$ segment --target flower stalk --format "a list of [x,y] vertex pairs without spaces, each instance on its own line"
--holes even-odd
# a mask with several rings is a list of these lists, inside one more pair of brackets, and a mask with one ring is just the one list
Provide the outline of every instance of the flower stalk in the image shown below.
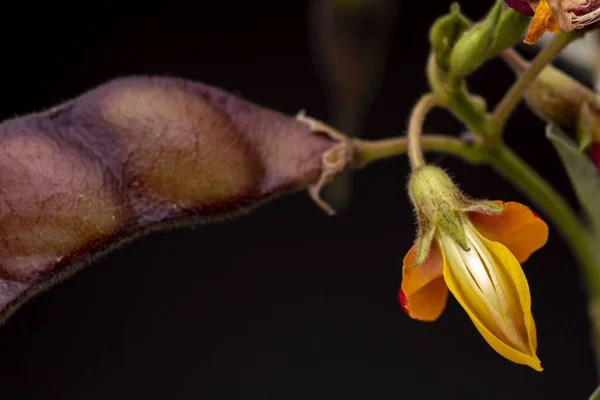
[[[446,135],[432,134],[427,134],[420,137],[421,150],[427,152],[434,152],[450,154],[472,164],[479,164],[486,160],[487,149],[478,140],[472,143],[468,143],[458,138]],[[408,147],[408,139],[404,137],[391,138],[378,140],[371,140],[353,139],[352,143],[354,150],[354,168],[361,168],[366,166],[373,162],[393,157],[407,153]]]
[[408,152],[410,164],[413,170],[421,166],[425,165],[425,161],[421,147],[421,136],[424,119],[429,111],[437,105],[440,104],[441,98],[440,94],[431,93],[433,94],[426,94],[418,101],[411,114],[408,130]]

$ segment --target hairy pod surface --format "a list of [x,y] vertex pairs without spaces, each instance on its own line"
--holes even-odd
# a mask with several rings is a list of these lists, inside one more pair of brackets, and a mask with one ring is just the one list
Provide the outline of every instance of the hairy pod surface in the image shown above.
[[4,319],[23,301],[85,264],[95,256],[139,234],[171,224],[199,223],[219,217],[237,214],[275,195],[305,188],[318,181],[322,173],[322,155],[337,143],[333,138],[314,131],[309,124],[250,103],[211,86],[173,78],[134,77],[114,80],[50,110],[6,121],[0,125],[0,320]]

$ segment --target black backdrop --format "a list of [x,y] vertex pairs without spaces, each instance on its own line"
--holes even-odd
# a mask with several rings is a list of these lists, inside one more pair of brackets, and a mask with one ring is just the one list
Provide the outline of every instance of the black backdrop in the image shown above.
[[[583,296],[574,260],[554,230],[545,249],[535,254],[525,266],[531,287],[543,374],[504,360],[487,346],[454,299],[438,322],[429,325],[408,319],[396,301],[403,255],[413,239],[414,223],[404,190],[407,168],[405,157],[379,163],[357,174],[351,208],[334,218],[327,218],[303,193],[277,200],[247,216],[222,224],[153,234],[111,254],[64,283],[33,300],[0,329],[0,398],[5,399],[307,399],[356,399],[447,398],[476,399],[587,398],[596,381]],[[314,117],[327,119],[326,100],[308,50],[305,2],[239,2],[171,1],[160,6],[115,2],[81,3],[76,7],[55,2],[38,5],[15,2],[3,11],[0,36],[3,51],[0,117],[4,118],[46,108],[112,78],[130,74],[173,75],[202,81],[241,93],[245,98],[293,115],[303,107]],[[363,137],[374,138],[402,134],[410,106],[426,88],[423,69],[427,52],[427,25],[449,5],[445,2],[403,1],[381,92],[370,114]],[[543,140],[543,124],[522,107],[510,122],[507,140],[574,203],[566,178],[551,147]],[[473,196],[523,201],[523,197],[486,167],[473,168],[453,158],[430,158],[451,170],[464,189]],[[472,78],[471,86],[495,102],[514,77],[496,60]],[[442,113],[435,113],[427,122],[427,131],[460,132],[460,126]],[[487,2],[462,1],[463,9],[474,19],[484,14]]]

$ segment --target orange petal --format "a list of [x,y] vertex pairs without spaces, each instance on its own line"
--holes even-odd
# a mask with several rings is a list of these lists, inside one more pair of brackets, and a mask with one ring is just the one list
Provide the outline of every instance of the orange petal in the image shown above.
[[[515,256],[520,263],[525,262],[533,252],[539,249],[546,243],[548,236],[548,227],[544,221],[528,207],[516,202],[507,202],[504,209],[501,213],[494,215],[488,215],[481,213],[473,212],[469,213],[470,220],[480,233],[488,240],[498,242],[507,247]],[[496,201],[495,203],[502,205],[502,201]]]
[[553,15],[552,11],[547,1],[548,0],[541,0],[536,8],[534,16],[525,39],[524,42],[528,44],[533,44],[547,31],[553,33],[557,32],[559,27],[558,21]]
[[443,261],[441,252],[437,243],[434,241],[427,257],[424,262],[412,268],[415,257],[415,246],[413,245],[406,255],[403,262],[403,276],[401,288],[399,292],[399,300],[405,312],[412,318],[424,321],[433,321],[437,319],[445,307],[448,295],[448,289],[443,278]]

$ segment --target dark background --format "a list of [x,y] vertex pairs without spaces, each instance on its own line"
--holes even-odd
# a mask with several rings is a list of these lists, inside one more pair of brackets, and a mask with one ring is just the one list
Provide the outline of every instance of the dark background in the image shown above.
[[[587,398],[597,383],[584,302],[574,260],[554,230],[547,245],[524,266],[530,283],[543,373],[504,360],[486,344],[453,298],[438,322],[429,324],[413,321],[403,313],[397,302],[402,260],[413,239],[414,221],[405,192],[407,161],[404,157],[382,162],[356,174],[354,192],[349,209],[329,219],[302,193],[275,201],[242,218],[220,224],[153,234],[110,254],[66,282],[28,303],[0,329],[0,399],[357,399],[444,398],[477,399]],[[303,108],[313,117],[328,120],[326,97],[309,52],[306,1],[257,2],[172,1],[160,6],[122,2],[79,3],[77,7],[57,2],[34,5],[23,2],[3,11],[0,38],[3,54],[0,117],[7,118],[47,108],[113,78],[133,74],[172,75],[206,82],[243,95],[246,99],[292,114]],[[382,87],[361,135],[374,138],[403,134],[411,104],[427,89],[423,68],[428,53],[427,26],[448,8],[447,2],[405,1],[401,4]],[[506,140],[574,203],[568,182],[551,146],[543,138],[543,124],[522,106],[509,124]],[[525,202],[523,197],[486,167],[474,168],[454,159],[434,156],[429,158],[450,170],[466,192],[473,196]],[[514,78],[501,62],[493,61],[471,79],[471,89],[485,95],[493,105]],[[460,134],[461,126],[439,111],[426,121],[426,130]],[[464,11],[473,19],[483,16],[488,2],[462,1]]]

